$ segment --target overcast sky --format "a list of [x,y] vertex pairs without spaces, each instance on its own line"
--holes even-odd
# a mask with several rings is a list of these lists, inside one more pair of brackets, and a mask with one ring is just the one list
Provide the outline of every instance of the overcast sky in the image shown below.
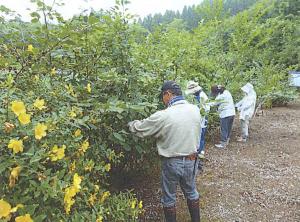
[[[194,5],[198,4],[203,0],[130,0],[131,4],[128,5],[129,10],[132,14],[136,14],[143,17],[149,14],[159,13],[163,13],[167,10],[177,10],[181,11],[185,5]],[[58,11],[66,18],[72,17],[72,15],[80,13],[84,10],[93,8],[95,10],[104,9],[108,9],[114,5],[115,0],[56,0],[56,2],[64,2],[65,6],[60,7]],[[3,5],[15,11],[20,14],[25,22],[30,20],[29,12],[26,8],[34,9],[34,5],[28,0],[0,0],[0,5]],[[51,5],[54,0],[44,0],[47,4]]]

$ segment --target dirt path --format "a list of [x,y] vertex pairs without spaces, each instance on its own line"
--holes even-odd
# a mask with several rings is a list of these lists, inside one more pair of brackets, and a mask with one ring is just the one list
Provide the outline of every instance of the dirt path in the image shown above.
[[[251,124],[251,137],[248,143],[243,144],[235,142],[235,136],[239,130],[238,125],[238,120],[236,120],[231,143],[225,150],[219,150],[213,147],[213,144],[208,144],[204,172],[198,176],[197,180],[198,188],[201,194],[201,222],[209,221],[239,222],[250,221],[256,222],[261,221],[287,221],[292,222],[300,221],[300,103],[298,100],[297,104],[293,104],[286,107],[280,107],[265,111],[264,116],[259,116],[254,118]],[[159,180],[152,185],[156,187],[150,195],[150,199],[145,200],[146,217],[145,221],[162,221],[162,213],[157,211],[159,198]],[[182,193],[178,192],[178,222],[190,221],[188,211]]]

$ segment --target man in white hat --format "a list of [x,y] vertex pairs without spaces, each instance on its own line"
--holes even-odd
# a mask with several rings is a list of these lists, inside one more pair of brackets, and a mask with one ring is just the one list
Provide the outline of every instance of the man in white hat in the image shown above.
[[254,113],[255,109],[256,101],[256,93],[252,84],[248,83],[242,87],[241,88],[241,89],[244,93],[245,94],[242,100],[238,102],[235,106],[236,106],[239,112],[240,125],[241,129],[241,136],[236,140],[239,142],[245,142],[248,140],[249,132],[248,133],[249,125],[249,121],[252,117]]
[[[204,158],[205,150],[204,152],[205,144],[205,136],[207,128],[208,119],[206,114],[209,113],[210,109],[210,107],[207,103],[208,97],[203,91],[202,88],[197,82],[193,81],[189,81],[187,84],[187,89],[185,92],[186,95],[193,95],[196,97],[195,98],[199,104],[199,107],[202,112],[201,111],[202,115],[204,112],[204,118],[202,118],[201,127],[201,135],[198,153],[199,153],[199,158]],[[199,164],[200,167],[203,165]]]

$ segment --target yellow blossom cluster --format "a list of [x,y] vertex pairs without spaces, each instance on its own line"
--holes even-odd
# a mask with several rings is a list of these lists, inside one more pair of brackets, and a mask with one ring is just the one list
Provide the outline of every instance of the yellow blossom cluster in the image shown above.
[[76,172],[73,177],[73,184],[65,189],[65,194],[64,199],[65,211],[68,215],[69,214],[72,206],[75,202],[75,200],[73,199],[78,192],[79,192],[81,188],[80,183],[81,183],[81,179],[79,175]]
[[100,199],[100,203],[104,203],[105,200],[110,196],[110,192],[108,191],[107,191],[103,193]]
[[79,148],[79,153],[84,154],[87,150],[89,147],[89,143],[87,138],[85,141],[84,139],[84,141],[81,145],[80,150]]
[[[11,102],[11,109],[15,114],[18,118],[21,124],[24,125],[30,123],[30,119],[31,115],[26,113],[26,108],[23,102],[21,101],[16,101],[16,100]],[[23,141],[21,140],[15,139],[11,139],[8,144],[8,148],[13,150],[14,153],[23,152]],[[39,140],[47,135],[46,134],[47,127],[46,125],[42,123],[38,123],[35,127],[34,132],[35,130],[35,137],[38,141]],[[34,106],[40,110],[44,109],[45,108],[44,104],[44,100],[37,99],[34,104]],[[11,132],[14,127],[15,127],[13,124],[9,123],[5,123],[5,130],[7,133]]]
[[15,114],[18,118],[20,122],[22,125],[26,125],[26,124],[30,123],[30,119],[31,115],[26,113],[26,108],[23,102],[21,101],[13,101],[11,104],[11,109]]
[[65,152],[66,146],[64,145],[60,148],[56,145],[55,144],[50,152],[49,156],[50,156],[51,161],[56,161],[64,158],[65,156]]
[[[4,218],[6,220],[10,220],[11,216],[11,213],[13,213],[17,212],[18,208],[22,208],[25,207],[21,204],[17,204],[17,206],[12,208],[10,204],[4,200],[2,199],[0,199],[0,219]],[[25,216],[19,216],[15,218],[15,222],[33,222],[29,214],[25,214]]]

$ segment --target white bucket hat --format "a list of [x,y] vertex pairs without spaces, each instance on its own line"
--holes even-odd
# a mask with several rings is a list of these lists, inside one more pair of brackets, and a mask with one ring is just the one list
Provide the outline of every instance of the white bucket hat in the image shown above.
[[193,94],[201,90],[202,90],[201,86],[199,86],[199,84],[197,82],[193,81],[189,81],[187,84],[187,90],[185,90],[185,94],[188,95]]

